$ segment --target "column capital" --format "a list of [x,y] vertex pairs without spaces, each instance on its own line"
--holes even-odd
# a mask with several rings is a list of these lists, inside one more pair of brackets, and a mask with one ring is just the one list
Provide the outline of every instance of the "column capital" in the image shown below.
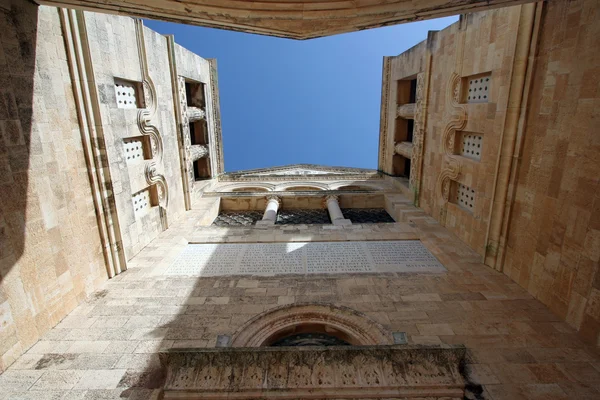
[[339,203],[339,196],[337,195],[327,195],[324,200],[325,200],[326,203],[330,201],[334,201]]
[[281,206],[281,201],[282,203],[281,197],[274,195],[269,195],[267,196],[266,197],[267,203],[273,201],[277,202],[278,206]]

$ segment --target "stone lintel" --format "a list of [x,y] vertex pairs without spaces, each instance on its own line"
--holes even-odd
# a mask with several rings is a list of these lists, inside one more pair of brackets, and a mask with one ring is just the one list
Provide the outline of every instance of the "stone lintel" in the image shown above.
[[386,398],[425,397],[429,399],[462,399],[468,379],[463,376],[466,351],[464,347],[429,348],[424,347],[386,345],[382,346],[281,347],[184,349],[169,350],[158,354],[165,374],[164,399],[238,399],[289,398],[315,399],[320,398]]

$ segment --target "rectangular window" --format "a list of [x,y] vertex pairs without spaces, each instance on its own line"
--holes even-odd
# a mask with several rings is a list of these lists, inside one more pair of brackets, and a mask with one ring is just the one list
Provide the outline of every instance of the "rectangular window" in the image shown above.
[[476,199],[475,190],[474,190],[467,186],[453,180],[450,198],[451,201],[456,204],[460,207],[472,213],[474,212]]
[[476,133],[464,131],[457,131],[456,134],[455,147],[456,145],[455,154],[475,160],[480,161],[482,153],[483,147],[483,135],[479,133]]
[[152,207],[150,189],[148,188],[137,193],[132,196],[132,201],[134,209],[134,214],[136,219],[137,219],[145,215]]
[[486,73],[474,75],[463,78],[463,82],[462,86],[463,90],[462,101],[464,103],[487,103],[489,100],[489,95],[492,81],[491,78],[491,73]]
[[144,136],[140,136],[136,137],[124,139],[124,156],[128,164],[135,164],[141,162],[146,159],[151,159],[152,157],[150,151],[149,138]]
[[115,78],[114,84],[117,106],[120,108],[134,109],[139,108],[144,108],[142,86],[141,82],[138,82]]
[[149,212],[153,207],[158,206],[158,196],[157,185],[152,185],[132,195],[132,203],[134,210],[134,215],[136,220],[141,218]]

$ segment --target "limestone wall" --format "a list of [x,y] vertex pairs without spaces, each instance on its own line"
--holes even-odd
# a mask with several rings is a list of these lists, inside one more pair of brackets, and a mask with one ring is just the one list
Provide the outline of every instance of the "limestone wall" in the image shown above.
[[82,144],[58,10],[23,1],[4,1],[0,6],[0,193],[0,357],[1,372],[100,286],[107,276],[103,258],[94,206]]
[[[482,256],[485,252],[487,233],[490,221],[490,210],[494,193],[495,176],[505,123],[506,113],[521,6],[463,16],[461,21],[431,36],[432,63],[429,90],[426,131],[424,143],[423,175],[420,194],[420,206],[437,219]],[[488,102],[472,104],[463,101],[464,83],[453,81],[454,74],[465,77],[491,71],[491,84]],[[460,132],[476,133],[483,136],[480,160],[476,161],[460,155],[458,149],[451,149],[452,145],[461,145]],[[475,191],[474,207],[470,210],[456,204],[456,196],[451,188],[454,182],[462,184]],[[460,170],[457,177],[445,175],[455,163]],[[454,101],[457,85],[459,90],[458,99]],[[449,193],[445,193],[444,185],[448,185]]]
[[598,124],[600,105],[600,56],[598,52],[600,32],[600,7],[594,0],[548,2],[543,15],[532,88],[529,97],[528,110],[519,167],[516,177],[516,191],[510,221],[504,272],[536,297],[593,343],[599,343],[600,321],[600,274],[599,270],[600,248],[600,139]]
[[[170,349],[209,348],[228,343],[221,335],[226,335],[235,341],[252,320],[264,313],[286,305],[312,303],[325,304],[357,311],[380,325],[391,339],[391,332],[405,332],[409,346],[441,347],[451,345],[466,346],[467,356],[461,372],[471,385],[470,389],[483,391],[479,398],[496,400],[537,399],[598,399],[600,375],[597,369],[599,357],[596,349],[583,343],[576,332],[507,276],[482,264],[479,256],[454,235],[401,196],[388,196],[398,213],[408,216],[405,223],[340,226],[322,225],[284,226],[269,230],[246,228],[219,228],[198,226],[204,214],[198,210],[190,211],[131,260],[128,270],[108,282],[102,295],[83,305],[61,323],[10,369],[10,374],[0,377],[0,384],[8,388],[8,398],[23,397],[23,387],[30,385],[28,396],[39,399],[41,389],[57,396],[84,397],[112,395],[147,399],[157,395],[162,384],[158,352]],[[205,243],[344,240],[406,239],[404,230],[410,222],[425,245],[449,271],[444,273],[290,275],[205,277],[163,274],[188,243]],[[212,372],[204,387],[231,380]],[[353,383],[358,374],[350,373],[349,386]],[[184,382],[200,382],[204,379],[188,379]],[[258,388],[270,380],[260,379]],[[433,380],[430,385],[440,385],[439,380]]]
[[[155,199],[150,210],[142,215],[136,214],[134,208],[133,195],[150,187],[145,169],[150,161],[156,162],[157,172],[166,179],[166,220],[174,221],[182,215],[185,210],[170,71],[166,37],[147,28],[136,26],[135,19],[105,14],[85,13],[85,26],[87,31],[94,82],[97,89],[101,124],[104,135],[106,156],[108,160],[122,240],[122,245],[126,259],[130,259],[161,232],[164,228],[159,204]],[[137,95],[146,103],[130,108],[119,108],[115,92],[115,78],[137,83],[141,89]],[[162,139],[162,162],[158,154],[150,155],[153,145],[141,128],[139,114],[144,105],[150,107],[151,101],[156,103],[156,112],[148,116],[147,125],[155,128]],[[134,163],[128,163],[125,139],[145,139],[145,159]],[[146,78],[141,57],[146,59],[148,75],[154,86],[154,96],[149,87],[141,84]],[[142,49],[139,36],[143,36],[144,45]]]

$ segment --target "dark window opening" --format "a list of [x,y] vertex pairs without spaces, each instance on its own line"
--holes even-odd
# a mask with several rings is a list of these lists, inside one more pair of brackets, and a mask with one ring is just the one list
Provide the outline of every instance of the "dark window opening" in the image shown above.
[[409,103],[416,103],[416,95],[417,79],[414,79],[410,81],[410,90]]
[[411,162],[411,160],[407,158],[405,158],[404,161],[404,172],[403,176],[407,178],[408,179],[410,178]]
[[300,333],[285,337],[277,340],[269,345],[272,347],[279,347],[288,346],[292,347],[311,346],[349,346],[349,343],[335,336],[334,336],[323,333],[312,332],[314,333]]
[[262,219],[263,213],[259,211],[221,211],[215,220],[214,220],[212,225],[217,226],[227,227],[244,226],[251,226],[256,224],[256,222]]
[[298,224],[331,224],[331,222],[328,211],[325,209],[282,209],[284,210],[279,210],[275,224],[279,225]]
[[387,212],[384,208],[345,208],[341,210],[345,218],[351,220],[352,223],[394,223],[395,221]]

